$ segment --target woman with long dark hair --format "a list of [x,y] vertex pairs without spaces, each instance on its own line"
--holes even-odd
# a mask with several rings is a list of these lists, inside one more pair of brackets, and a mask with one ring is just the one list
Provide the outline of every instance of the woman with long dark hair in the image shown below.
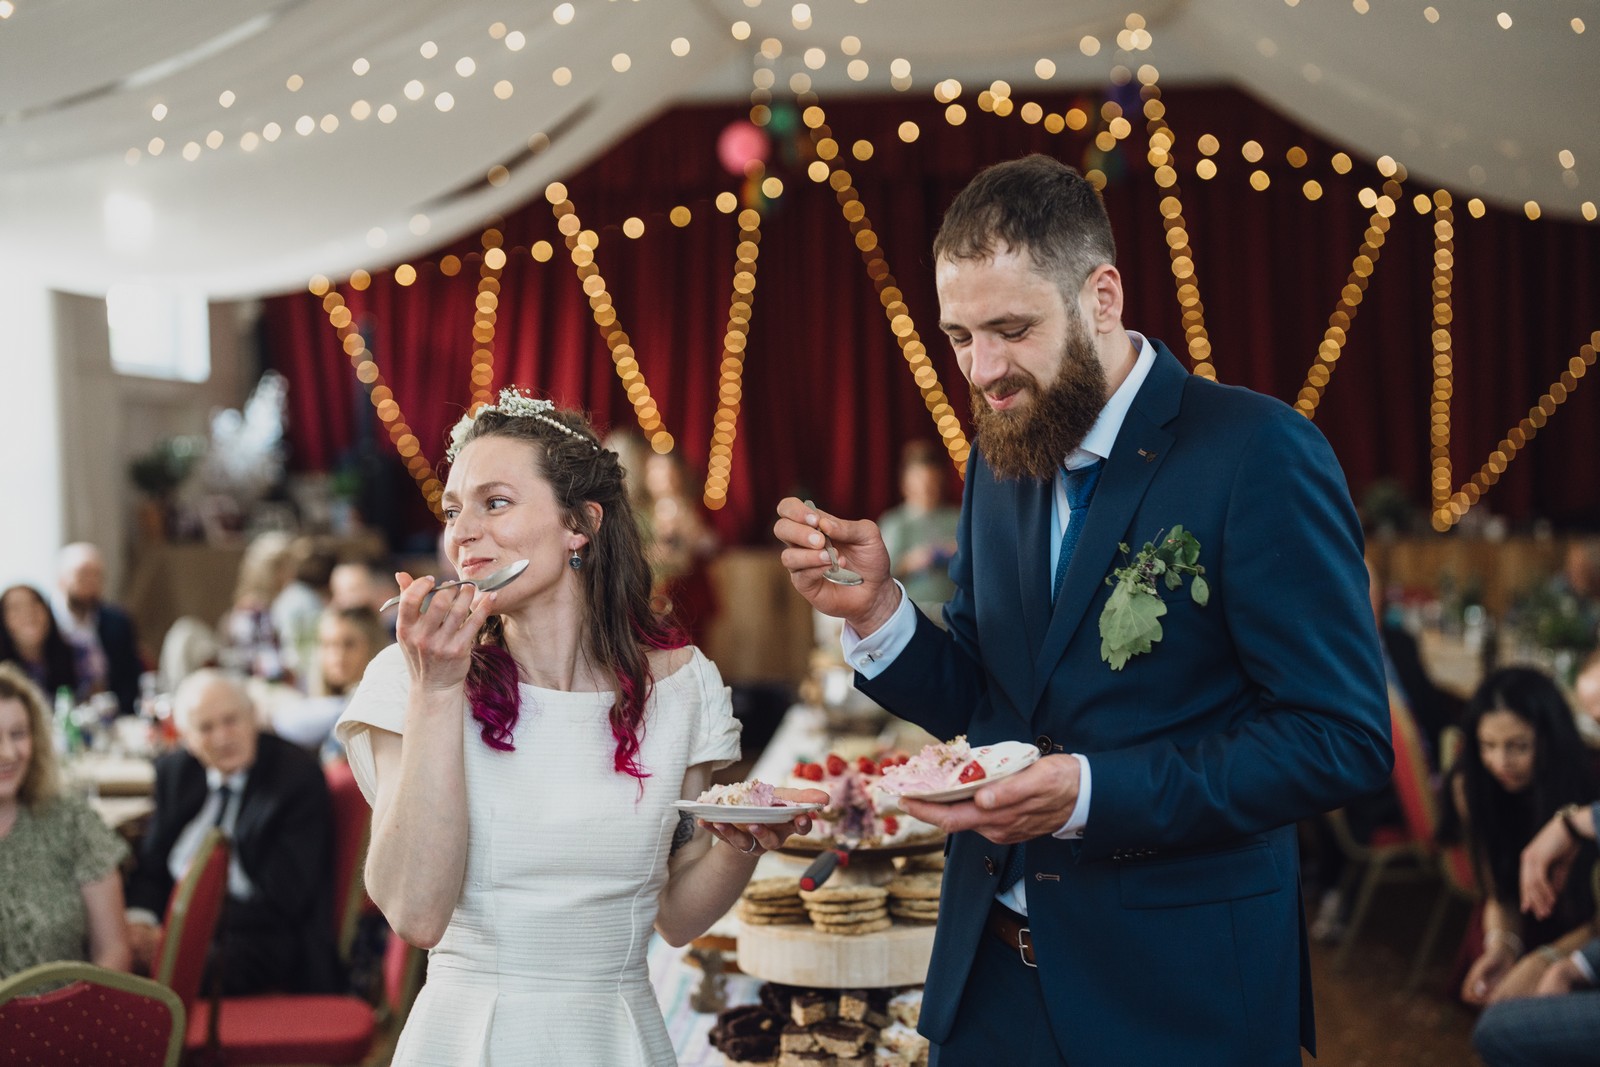
[[1482,948],[1468,970],[1460,995],[1470,1004],[1487,1004],[1525,951],[1558,939],[1591,920],[1595,910],[1589,872],[1596,855],[1591,845],[1579,857],[1553,913],[1543,921],[1520,911],[1519,863],[1522,850],[1545,823],[1567,804],[1589,802],[1596,795],[1586,749],[1578,734],[1572,710],[1555,682],[1541,670],[1512,666],[1496,671],[1484,680],[1467,705],[1462,722],[1467,741],[1447,780],[1439,838],[1445,843],[1466,842],[1484,892]]
[[[775,826],[711,827],[720,844],[679,817],[672,804],[706,790],[714,770],[738,759],[738,724],[716,668],[650,608],[650,572],[616,454],[603,448],[582,415],[506,389],[497,402],[460,421],[453,432],[443,499],[447,551],[462,579],[478,583],[523,559],[527,570],[494,592],[400,576],[398,644],[375,658],[336,732],[375,811],[365,879],[372,896],[401,937],[431,949],[428,980],[397,1047],[395,1064],[520,1063],[623,1067],[675,1062],[648,976],[644,952],[653,927],[675,945],[699,935],[737,900],[760,854],[809,824],[803,818]],[[791,798],[826,800],[809,789]]]
[[48,698],[53,698],[59,688],[66,687],[78,699],[79,680],[74,651],[61,632],[47,601],[39,591],[28,585],[15,585],[0,593],[0,662],[14,662]]

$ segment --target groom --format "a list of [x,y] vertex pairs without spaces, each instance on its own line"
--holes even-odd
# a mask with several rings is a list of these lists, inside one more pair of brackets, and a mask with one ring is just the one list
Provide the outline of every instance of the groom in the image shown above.
[[[864,693],[944,739],[965,733],[974,746],[1013,738],[1037,743],[1043,759],[953,805],[906,801],[906,810],[951,832],[940,917],[919,1026],[943,1067],[982,1063],[1294,1067],[1315,1041],[1294,824],[1383,785],[1392,763],[1383,672],[1363,567],[1361,535],[1340,467],[1318,429],[1279,401],[1190,375],[1165,345],[1122,326],[1123,287],[1100,195],[1074,169],[1036,155],[986,169],[952,203],[934,244],[941,323],[971,388],[977,445],[968,464],[946,633],[915,610],[894,581],[875,525],[832,517],[789,497],[775,526],[794,585],[820,611],[846,620],[845,651]],[[825,533],[866,583],[853,588],[826,583]]]

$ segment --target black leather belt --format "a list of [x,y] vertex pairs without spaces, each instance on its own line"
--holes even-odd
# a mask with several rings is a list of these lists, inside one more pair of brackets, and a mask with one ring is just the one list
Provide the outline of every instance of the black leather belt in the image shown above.
[[1004,943],[1008,948],[1017,952],[1023,963],[1029,967],[1037,967],[1031,933],[1025,918],[997,902],[992,906],[986,925],[986,932]]

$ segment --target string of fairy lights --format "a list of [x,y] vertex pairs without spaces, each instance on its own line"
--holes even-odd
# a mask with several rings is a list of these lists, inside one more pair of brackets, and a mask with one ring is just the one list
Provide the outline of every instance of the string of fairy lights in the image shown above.
[[475,305],[472,338],[475,345],[471,358],[470,382],[472,401],[469,411],[475,413],[491,400],[494,375],[494,359],[493,346],[502,272],[507,263],[507,255],[502,247],[503,236],[498,229],[490,228],[483,233],[481,240],[483,250]]
[[1453,390],[1452,301],[1454,255],[1454,220],[1451,195],[1440,189],[1433,198],[1434,218],[1433,314],[1435,327],[1431,337],[1433,356],[1434,381],[1430,406],[1430,447],[1432,499],[1435,526],[1448,511],[1453,476],[1449,447],[1451,432],[1450,415]]
[[[1141,67],[1141,80],[1145,85],[1143,106],[1149,143],[1147,159],[1153,168],[1155,183],[1167,192],[1160,205],[1169,253],[1169,263],[1180,307],[1186,347],[1196,374],[1214,380],[1216,376],[1192,250],[1183,212],[1182,196],[1172,152],[1176,140],[1165,119],[1165,106],[1161,100],[1154,67]],[[1149,70],[1148,82],[1143,76]]]
[[[810,134],[817,161],[810,173],[813,181],[826,182],[835,195],[879,300],[891,331],[953,463],[964,473],[970,447],[962,427],[941,385],[878,239],[849,171],[839,165],[839,146],[826,122],[826,114],[820,106],[812,105],[801,116]],[[852,156],[863,163],[872,156],[870,142],[859,141],[852,145]]]
[[714,415],[703,501],[710,510],[719,510],[725,505],[731,481],[733,444],[736,438],[742,398],[742,378],[756,283],[756,271],[761,235],[761,213],[752,208],[745,208],[738,215],[740,231],[736,254],[727,325],[724,335],[721,358],[717,409]]
[[[1443,533],[1461,520],[1567,398],[1593,363],[1600,337],[1597,331],[1467,483],[1452,492],[1451,409],[1454,373],[1451,326],[1456,221],[1452,196],[1443,189],[1411,197],[1417,215],[1432,216],[1434,231],[1432,366],[1434,376],[1429,425],[1433,526]],[[789,77],[813,157],[806,174],[832,191],[884,311],[885,320],[954,465],[963,473],[971,446],[944,391],[846,164],[844,143],[832,130],[803,70]],[[1168,121],[1155,66],[1118,63],[1111,69],[1112,86],[1128,86],[1137,78],[1152,178],[1163,193],[1159,206],[1187,352],[1194,374],[1217,377],[1201,296],[1193,235],[1184,213],[1179,134]],[[718,404],[712,423],[704,503],[713,510],[725,506],[731,485],[761,232],[761,213],[748,206],[740,212],[728,317],[718,369]],[[1405,195],[1406,169],[1386,155],[1375,163],[1382,184],[1360,188],[1357,200],[1372,213],[1294,407],[1312,419],[1333,376]],[[640,428],[657,453],[675,447],[597,263],[599,232],[584,228],[562,182],[545,189],[554,219]],[[1009,83],[998,79],[972,97],[977,111],[1042,127],[1050,134],[1088,133],[1095,152],[1082,170],[1102,190],[1108,183],[1109,153],[1124,150],[1135,129],[1117,100],[1053,111],[1034,101],[1019,101]],[[320,276],[311,283],[392,441],[435,512],[443,488],[331,282]],[[471,391],[473,412],[491,399],[494,376],[493,346],[502,274],[511,260],[499,229],[484,232],[472,335]],[[756,52],[749,118],[758,127],[772,123],[773,68],[784,43],[769,36]],[[1205,183],[1224,174],[1222,141],[1206,132],[1193,140],[1192,175]],[[1238,146],[1250,190],[1267,193],[1275,178],[1262,146],[1251,138]],[[961,82],[948,77],[932,87],[947,124],[961,127],[969,118]],[[1323,185],[1304,171],[1312,162],[1304,148],[1291,146],[1283,157],[1308,202],[1323,199]],[[1141,15],[1130,14],[1116,40],[1122,56],[1150,49],[1153,39]],[[774,200],[783,193],[783,182],[755,159],[746,170],[747,186]],[[893,87],[904,92],[911,84],[909,64],[897,59],[890,69]],[[555,253],[550,241],[537,240],[527,249],[532,262],[549,263]],[[848,145],[855,164],[868,165],[875,151],[869,139]],[[1327,162],[1336,175],[1350,175],[1356,166],[1346,153],[1336,152]],[[635,215],[616,227],[630,240],[644,236],[645,222]],[[724,215],[738,211],[740,196],[724,190],[713,202]],[[906,119],[895,128],[900,141],[912,143],[921,135],[917,123]],[[393,269],[397,284],[408,286],[417,278],[416,266],[406,262]],[[694,213],[681,204],[668,213],[673,227],[690,226]],[[462,271],[461,257],[445,254],[436,265],[446,277]],[[1055,75],[1055,63],[1045,57],[1034,68],[1043,81]],[[1468,216],[1482,219],[1488,210],[1480,198],[1466,202]],[[358,291],[370,284],[370,274],[357,270],[346,283]],[[1079,43],[1084,56],[1099,53],[1100,41],[1086,35]],[[850,77],[864,79],[868,65],[862,58],[851,62]],[[840,45],[847,56],[860,52],[860,40],[848,36]],[[821,66],[820,48],[803,53],[808,68]],[[1528,200],[1523,211],[1531,221],[1542,216],[1539,204]],[[1584,202],[1580,212],[1591,222],[1598,216],[1594,202]],[[738,22],[733,35],[742,41],[751,34],[748,23]],[[1575,159],[1562,152],[1564,172],[1575,176]],[[687,41],[674,40],[673,53],[686,55]]]
[[1400,195],[1399,183],[1391,179],[1385,183],[1385,194],[1378,199],[1340,295],[1305,381],[1293,405],[1303,416],[1313,418],[1346,346],[1350,331],[1381,254],[1394,210],[1395,198]]
[[591,309],[592,316],[610,352],[615,372],[633,408],[639,426],[656,452],[665,454],[673,448],[674,438],[663,426],[658,407],[652,396],[629,336],[619,323],[613,300],[594,256],[599,245],[599,233],[584,228],[564,184],[555,181],[546,188],[546,196]]
[[[443,487],[414,433],[404,420],[399,406],[381,373],[375,358],[355,324],[351,313],[343,297],[323,275],[311,279],[309,290],[321,298],[324,311],[353,367],[357,378],[368,391],[369,400],[393,444],[435,515],[442,520],[440,505]],[[359,270],[350,279],[353,288],[364,289],[370,284],[370,274]]]

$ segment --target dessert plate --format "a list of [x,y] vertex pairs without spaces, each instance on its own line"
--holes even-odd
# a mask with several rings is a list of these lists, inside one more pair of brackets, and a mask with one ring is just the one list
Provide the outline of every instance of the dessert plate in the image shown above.
[[991,745],[979,746],[971,748],[971,755],[987,773],[984,778],[938,791],[899,793],[881,784],[876,787],[887,793],[905,798],[934,802],[947,803],[970,798],[983,786],[1010,776],[1033,764],[1040,756],[1037,746],[1026,742],[1004,741]]
[[808,814],[821,810],[825,806],[820,803],[789,803],[773,806],[730,805],[683,800],[679,800],[673,805],[677,810],[707,822],[745,825],[785,823],[802,814]]

